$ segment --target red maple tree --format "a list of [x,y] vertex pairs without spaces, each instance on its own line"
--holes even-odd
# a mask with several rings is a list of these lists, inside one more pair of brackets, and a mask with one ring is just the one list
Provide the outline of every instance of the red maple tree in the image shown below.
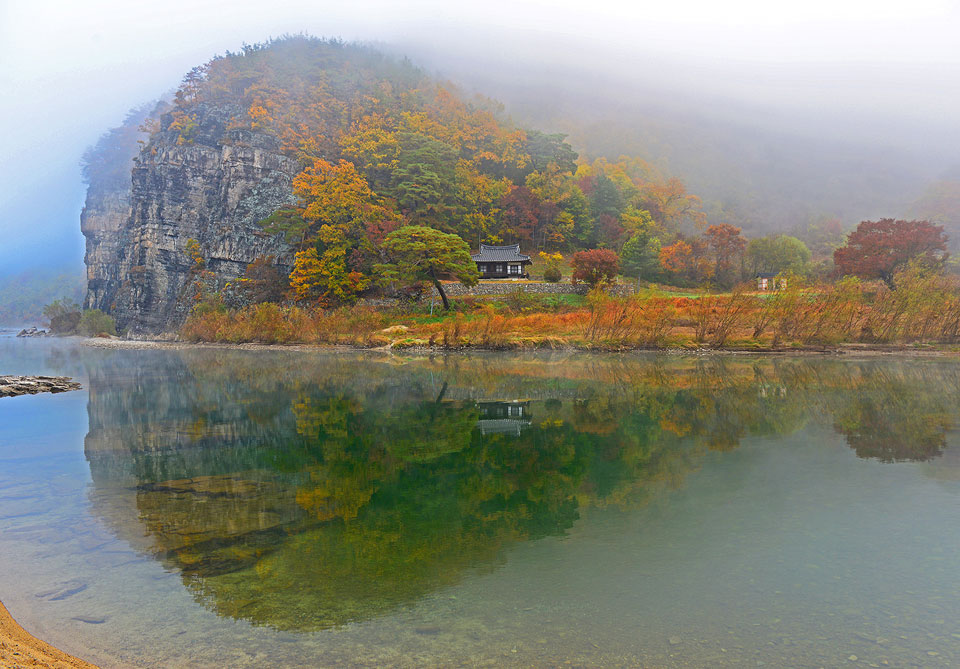
[[615,252],[609,249],[592,249],[594,250],[579,251],[572,256],[570,263],[573,269],[572,282],[576,284],[582,281],[593,287],[603,284],[611,284],[615,281],[619,268],[619,257]]
[[834,260],[838,273],[866,278],[879,278],[892,287],[894,274],[913,260],[918,259],[931,265],[941,265],[948,256],[946,252],[947,239],[942,226],[934,225],[927,221],[912,221],[888,219],[876,221],[864,221],[848,236],[846,245],[835,250]]

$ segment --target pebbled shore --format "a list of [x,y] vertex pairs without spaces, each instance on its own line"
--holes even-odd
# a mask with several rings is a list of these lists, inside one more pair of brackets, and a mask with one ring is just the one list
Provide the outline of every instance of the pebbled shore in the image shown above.
[[0,397],[10,397],[28,394],[36,394],[44,392],[58,393],[81,389],[81,384],[68,377],[34,376],[0,376]]
[[253,342],[237,343],[215,342],[192,342],[173,339],[154,339],[87,338],[80,344],[91,348],[129,350],[182,350],[207,349],[261,351],[335,352],[359,351],[386,354],[426,353],[431,354],[485,352],[516,353],[553,351],[614,354],[645,353],[656,353],[669,355],[696,356],[723,354],[728,355],[792,356],[797,355],[842,355],[862,357],[887,356],[931,357],[960,357],[960,350],[955,346],[919,346],[900,344],[865,344],[855,343],[820,346],[772,348],[766,347],[678,348],[589,349],[570,345],[552,349],[497,348],[474,346],[451,349],[421,345],[415,346],[380,346],[372,347],[341,344],[306,344],[302,343],[272,344]]
[[0,602],[0,668],[7,669],[47,668],[56,669],[98,669],[94,665],[70,655],[33,636],[23,629],[10,615],[4,606]]

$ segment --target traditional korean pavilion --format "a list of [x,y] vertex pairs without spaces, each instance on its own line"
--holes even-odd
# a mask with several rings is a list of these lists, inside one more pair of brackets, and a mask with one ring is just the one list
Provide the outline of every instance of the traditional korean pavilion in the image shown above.
[[471,258],[477,265],[481,278],[527,278],[528,274],[524,268],[532,262],[530,257],[520,253],[520,245],[502,246],[494,246],[481,244],[479,253],[472,254]]

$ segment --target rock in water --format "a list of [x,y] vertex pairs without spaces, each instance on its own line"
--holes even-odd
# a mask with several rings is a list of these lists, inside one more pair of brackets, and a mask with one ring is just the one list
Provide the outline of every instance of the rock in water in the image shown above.
[[45,330],[39,329],[36,327],[29,327],[21,330],[17,335],[17,337],[42,337],[51,336],[51,333]]
[[57,393],[81,389],[81,384],[75,382],[69,377],[33,376],[0,376],[0,397],[7,397],[46,392]]

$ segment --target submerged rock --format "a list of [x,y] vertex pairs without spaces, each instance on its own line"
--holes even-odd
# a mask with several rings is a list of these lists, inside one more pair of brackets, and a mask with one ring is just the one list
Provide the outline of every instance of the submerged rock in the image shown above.
[[46,392],[57,393],[81,389],[81,384],[68,377],[34,376],[0,376],[0,397],[8,397]]
[[107,620],[106,616],[90,615],[80,615],[72,618],[72,620],[89,624],[97,625],[104,624]]
[[81,581],[75,580],[71,580],[57,585],[51,589],[40,593],[36,593],[36,597],[50,601],[61,601],[87,589],[87,584]]

